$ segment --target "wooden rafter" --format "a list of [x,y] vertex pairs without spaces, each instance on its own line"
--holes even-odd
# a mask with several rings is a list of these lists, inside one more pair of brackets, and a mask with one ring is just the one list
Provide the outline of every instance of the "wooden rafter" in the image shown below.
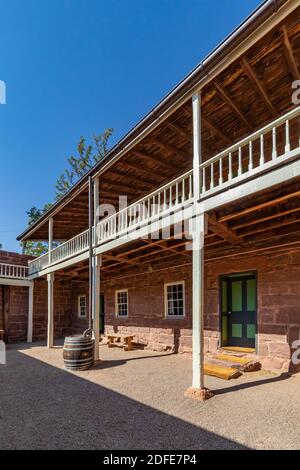
[[221,84],[216,80],[215,79],[214,84],[214,85],[219,94],[226,103],[239,118],[244,124],[246,128],[250,131],[254,130],[253,129],[253,128],[245,117],[242,112],[238,107],[233,101],[229,94]]
[[258,78],[253,68],[249,63],[245,57],[243,57],[240,62],[243,70],[247,76],[249,80],[258,93],[264,103],[270,112],[272,116],[276,116],[276,111],[270,99],[267,94],[267,93],[263,84]]
[[215,213],[211,213],[208,217],[209,229],[219,236],[224,240],[232,244],[241,244],[243,240],[239,238],[236,233],[228,228],[226,224],[218,222]]
[[166,142],[161,139],[156,138],[152,138],[154,139],[151,139],[151,143],[171,154],[181,160],[185,162],[186,162],[188,158],[189,158],[187,154],[180,149],[179,149],[174,145]]
[[191,139],[191,138],[190,134],[186,131],[180,126],[177,124],[173,124],[175,123],[168,122],[167,125],[167,127],[173,131],[178,134],[187,141],[190,141]]
[[285,25],[284,24],[281,28],[282,36],[282,45],[283,43],[285,57],[290,70],[291,75],[292,75],[295,80],[300,80],[300,75],[296,62],[291,43],[289,38],[287,29]]
[[201,118],[204,126],[205,127],[211,131],[224,141],[227,144],[231,144],[233,143],[233,139],[232,139],[225,133],[221,131],[210,121],[208,117],[204,117],[203,114]]
[[137,158],[141,158],[145,160],[152,161],[156,163],[169,169],[177,170],[178,172],[178,166],[168,160],[166,160],[162,157],[156,155],[150,154],[144,151],[138,151],[136,150],[132,152],[132,155],[136,156]]
[[222,223],[232,220],[236,218],[244,216],[262,209],[276,205],[281,203],[287,200],[292,198],[299,197],[300,195],[300,191],[296,191],[296,192],[289,193],[283,196],[278,197],[274,199],[258,204],[247,208],[243,210],[233,213],[227,215],[219,218],[218,221]]

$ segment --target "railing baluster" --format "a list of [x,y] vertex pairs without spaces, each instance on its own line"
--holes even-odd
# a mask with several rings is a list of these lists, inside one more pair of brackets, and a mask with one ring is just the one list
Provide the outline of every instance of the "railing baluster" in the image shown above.
[[289,124],[289,120],[287,119],[285,123],[285,153],[291,152],[290,151],[291,148],[290,143],[290,133]]
[[176,186],[175,187],[176,191],[175,204],[176,206],[179,202],[179,191],[178,182],[176,182]]
[[265,161],[264,152],[264,134],[261,134],[260,139],[260,159],[259,164],[260,166],[264,165]]
[[182,181],[182,187],[181,202],[184,203],[185,201],[185,177]]
[[232,179],[233,174],[232,173],[232,154],[233,153],[229,152],[228,159],[228,181],[231,181]]
[[222,185],[223,183],[223,158],[221,157],[219,161],[219,185]]
[[241,176],[242,174],[242,149],[243,148],[239,147],[238,152],[238,176]]
[[214,187],[214,164],[213,161],[210,165],[210,179],[211,177],[210,185],[210,189],[213,189]]
[[273,160],[277,158],[277,144],[276,131],[277,131],[276,127],[273,127],[272,132],[272,158]]
[[203,169],[202,178],[202,192],[205,193],[206,191],[206,177],[205,168],[206,168],[204,165]]
[[253,145],[251,140],[249,143],[249,160],[248,171],[251,171],[253,168]]
[[189,200],[191,200],[193,196],[193,188],[192,179],[192,175],[190,175],[189,178]]

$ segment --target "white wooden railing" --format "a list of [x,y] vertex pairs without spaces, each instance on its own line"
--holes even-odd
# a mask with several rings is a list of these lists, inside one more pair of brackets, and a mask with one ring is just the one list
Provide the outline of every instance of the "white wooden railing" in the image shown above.
[[29,274],[34,274],[32,273],[38,272],[50,265],[54,264],[62,260],[66,260],[72,257],[82,253],[88,249],[89,245],[89,240],[88,229],[78,235],[54,248],[50,253],[47,253],[39,257],[34,260],[29,262]]
[[27,278],[28,274],[28,267],[26,266],[17,265],[2,263],[0,263],[0,277],[5,278],[23,279]]
[[[300,155],[300,106],[276,120],[200,165],[200,200],[208,197],[233,185],[238,184]],[[93,245],[97,246],[110,240],[123,235],[155,220],[182,209],[193,202],[193,171],[191,170],[138,201],[99,222],[93,232]],[[88,230],[86,230],[41,257],[29,262],[29,275],[42,270],[46,267],[71,258],[88,250]]]
[[252,177],[273,167],[299,154],[300,144],[300,107],[298,107],[227,149],[200,165],[200,177],[201,197],[206,197],[231,185],[241,182],[246,179]]
[[123,209],[117,213],[106,218],[97,225],[96,236],[97,245],[103,243],[109,239],[113,239],[117,236],[121,236],[145,224],[151,223],[151,221],[160,217],[164,217],[173,212],[191,203],[193,199],[193,171],[191,170],[172,181],[129,206]]

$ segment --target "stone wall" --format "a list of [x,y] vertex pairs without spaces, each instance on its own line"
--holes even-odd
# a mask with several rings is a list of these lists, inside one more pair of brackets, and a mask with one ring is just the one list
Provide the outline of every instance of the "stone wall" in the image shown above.
[[[257,271],[258,301],[258,316],[257,353],[265,369],[280,371],[295,371],[300,369],[292,365],[290,360],[292,351],[291,347],[294,340],[299,339],[300,325],[300,253],[253,256],[247,258],[222,260],[205,264],[205,352],[216,352],[220,346],[219,307],[219,280],[221,275],[249,271]],[[105,280],[102,284],[102,289],[105,296],[105,315],[106,331],[120,331],[135,334],[137,341],[143,343],[148,349],[163,350],[174,350],[178,352],[192,352],[192,336],[191,301],[192,297],[191,276],[191,266],[179,269],[175,268],[165,271],[127,277],[116,280]],[[164,313],[164,283],[178,281],[185,280],[186,317],[180,320],[166,319]],[[115,290],[128,288],[129,296],[129,317],[124,319],[116,318],[115,311]]]

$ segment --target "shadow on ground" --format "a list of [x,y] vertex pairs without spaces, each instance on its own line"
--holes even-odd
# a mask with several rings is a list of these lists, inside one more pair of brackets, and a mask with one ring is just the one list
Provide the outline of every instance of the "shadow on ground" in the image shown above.
[[[246,449],[242,445],[180,419],[143,404],[116,392],[33,358],[15,349],[10,349],[8,353],[8,364],[0,367],[1,394],[0,399],[0,449],[7,449],[174,449]],[[96,367],[105,367],[105,363]]]

